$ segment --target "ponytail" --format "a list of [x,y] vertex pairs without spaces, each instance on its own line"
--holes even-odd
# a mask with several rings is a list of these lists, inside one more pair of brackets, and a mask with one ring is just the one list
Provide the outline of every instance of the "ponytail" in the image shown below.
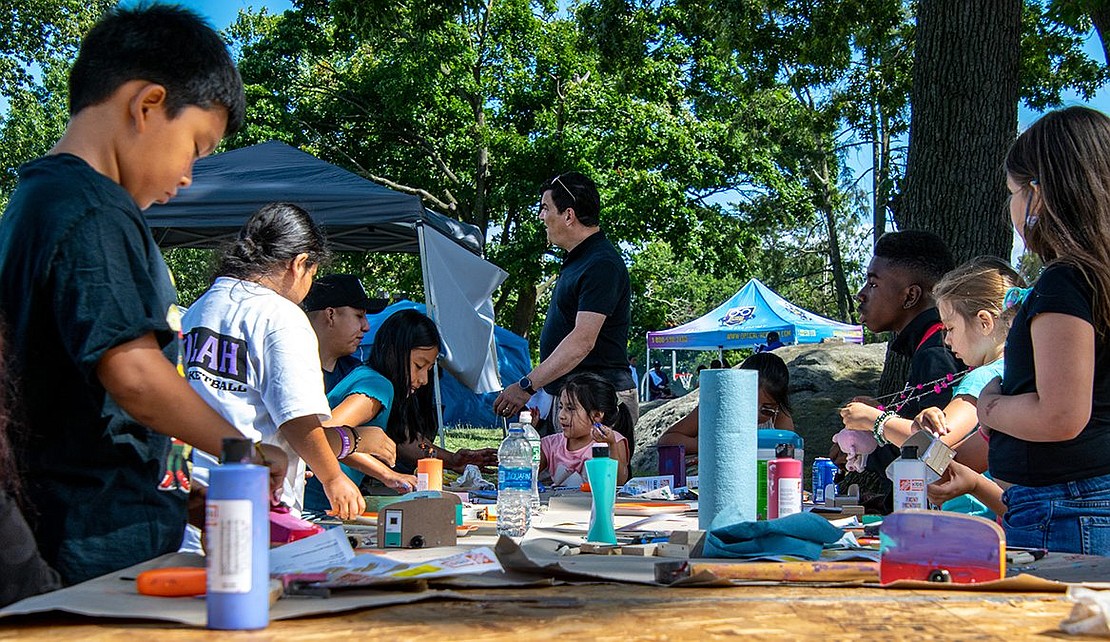
[[331,259],[323,232],[306,211],[298,206],[290,203],[270,203],[262,207],[248,219],[240,231],[236,240],[224,249],[216,275],[242,279],[247,279],[271,273],[302,254],[308,254],[308,265],[321,265]]

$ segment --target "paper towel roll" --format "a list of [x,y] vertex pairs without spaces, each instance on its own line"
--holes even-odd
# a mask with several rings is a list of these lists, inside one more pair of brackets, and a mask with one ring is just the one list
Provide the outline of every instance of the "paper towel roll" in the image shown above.
[[738,522],[755,520],[757,503],[757,457],[758,373],[753,370],[726,369],[720,370],[711,369],[702,371],[700,386],[698,453],[699,465],[699,529],[706,530]]

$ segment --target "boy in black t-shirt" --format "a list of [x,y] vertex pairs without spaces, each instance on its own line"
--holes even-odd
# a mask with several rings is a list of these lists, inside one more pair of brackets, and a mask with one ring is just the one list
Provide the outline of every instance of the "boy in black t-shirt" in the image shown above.
[[[868,267],[866,283],[858,294],[860,321],[875,333],[892,331],[897,334],[889,349],[911,360],[906,384],[915,390],[916,385],[932,382],[963,370],[963,366],[944,344],[942,327],[931,289],[944,274],[955,267],[951,252],[940,238],[929,232],[909,230],[884,234],[876,244],[873,257]],[[846,405],[840,412],[845,428],[873,431],[881,435],[883,425],[890,414],[885,414],[872,399],[860,398]],[[951,396],[951,389],[945,386],[939,393],[913,394],[897,411],[897,416],[912,419],[925,407],[945,407]],[[868,459],[867,468],[881,474],[899,452],[892,446],[878,448]],[[884,486],[890,486],[883,474],[881,478]]]
[[[17,454],[23,467],[34,533],[43,556],[70,585],[178,549],[185,522],[185,496],[178,484],[159,490],[171,454],[170,435],[211,453],[221,452],[221,439],[242,435],[193,392],[181,374],[177,350],[180,322],[172,280],[140,210],[167,201],[190,183],[193,161],[212,152],[224,135],[240,127],[244,110],[243,85],[220,36],[194,14],[181,8],[156,5],[133,10],[114,9],[86,36],[69,78],[70,121],[62,138],[46,156],[26,164],[0,225],[0,306],[8,328],[14,378],[18,385],[27,436]],[[285,469],[284,453],[268,447],[272,483],[279,483]]]

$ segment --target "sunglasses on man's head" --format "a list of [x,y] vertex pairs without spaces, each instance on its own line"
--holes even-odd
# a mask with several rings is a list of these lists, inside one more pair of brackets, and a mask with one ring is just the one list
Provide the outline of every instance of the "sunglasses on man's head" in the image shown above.
[[553,178],[552,181],[553,184],[557,184],[561,187],[570,195],[572,199],[572,203],[576,206],[576,199],[575,194],[562,182],[561,175]]

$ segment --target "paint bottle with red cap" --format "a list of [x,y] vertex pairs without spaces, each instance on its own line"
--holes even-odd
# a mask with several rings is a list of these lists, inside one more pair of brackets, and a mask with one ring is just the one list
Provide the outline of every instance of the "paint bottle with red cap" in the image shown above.
[[768,500],[767,505],[767,518],[772,519],[802,512],[802,462],[794,458],[794,445],[787,443],[776,445],[775,453],[776,457],[767,463]]

